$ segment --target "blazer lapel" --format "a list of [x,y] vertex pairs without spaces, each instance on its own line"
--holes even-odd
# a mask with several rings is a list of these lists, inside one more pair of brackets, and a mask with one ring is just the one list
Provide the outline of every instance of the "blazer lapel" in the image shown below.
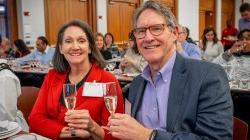
[[167,130],[171,132],[173,132],[177,120],[179,116],[179,112],[181,107],[182,102],[183,94],[187,80],[187,74],[185,62],[185,59],[177,53],[172,75],[170,87],[168,103],[167,114]]
[[136,88],[132,89],[133,92],[130,92],[133,96],[135,98],[133,103],[132,101],[131,116],[135,118],[136,116],[136,114],[142,102],[142,98],[144,94],[144,91],[146,83],[144,79],[141,76],[140,79],[136,81],[134,85],[136,85]]

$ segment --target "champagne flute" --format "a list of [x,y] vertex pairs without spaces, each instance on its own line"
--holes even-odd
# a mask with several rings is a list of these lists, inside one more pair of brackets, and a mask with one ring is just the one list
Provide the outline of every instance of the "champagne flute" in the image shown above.
[[104,99],[106,107],[110,113],[112,118],[114,114],[116,109],[117,103],[117,96],[116,83],[114,82],[107,82],[109,83],[104,83],[103,87],[104,91],[103,93],[104,95]]
[[[64,84],[63,87],[63,93],[64,101],[66,106],[69,111],[74,110],[76,103],[76,97],[77,93],[76,86],[75,84],[66,83],[68,84]],[[71,136],[75,136],[75,132],[74,128],[70,128],[72,127],[69,128],[71,132]]]
[[63,87],[63,95],[65,104],[68,110],[74,110],[76,102],[76,94],[77,96],[76,86],[75,84],[71,84],[67,83],[68,84],[64,84]]

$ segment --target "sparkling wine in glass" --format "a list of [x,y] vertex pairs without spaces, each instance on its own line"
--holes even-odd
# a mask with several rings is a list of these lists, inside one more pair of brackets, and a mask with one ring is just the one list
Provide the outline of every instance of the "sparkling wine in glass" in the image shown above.
[[64,84],[63,87],[63,93],[65,104],[67,108],[67,109],[72,110],[74,110],[76,102],[76,96],[77,92],[76,90],[76,86],[75,84],[71,84],[67,83],[68,84]]
[[110,113],[111,114],[111,118],[115,112],[117,104],[117,96],[116,83],[114,82],[108,82],[110,83],[106,83],[102,86],[105,86],[103,87],[104,91],[103,94],[104,92],[104,99],[106,107]]

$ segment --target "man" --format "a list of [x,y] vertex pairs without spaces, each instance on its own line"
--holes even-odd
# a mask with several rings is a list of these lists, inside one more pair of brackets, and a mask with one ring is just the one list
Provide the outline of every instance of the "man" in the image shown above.
[[238,20],[240,21],[238,23],[239,28],[239,32],[240,31],[244,29],[250,29],[250,4],[246,2],[247,3],[242,3],[240,7],[240,13],[242,18]]
[[[23,57],[19,58],[15,60],[15,63],[20,64],[28,64],[30,61],[35,60],[42,64],[50,65],[54,55],[55,49],[48,46],[49,45],[48,41],[45,36],[41,36],[37,38],[36,44],[36,48],[34,51],[27,55]],[[44,75],[38,74],[32,74],[18,73],[18,77],[20,78],[21,84],[23,86],[34,86],[40,88],[40,87],[42,84],[44,79]]]
[[227,77],[223,69],[219,65],[197,60],[183,58],[180,54],[176,53],[175,44],[178,34],[176,30],[177,23],[173,15],[169,9],[158,3],[153,1],[147,1],[136,11],[133,22],[134,34],[136,38],[138,49],[149,65],[144,69],[143,73],[135,78],[130,87],[128,100],[131,104],[131,118],[129,115],[116,113],[113,117],[110,117],[109,125],[112,136],[122,139],[147,140],[168,140],[172,139],[185,140],[203,139],[232,140],[232,102]]
[[225,51],[231,48],[232,46],[235,42],[237,38],[238,31],[233,25],[232,20],[227,20],[226,23],[227,27],[222,31],[222,35],[221,39],[222,39],[221,41],[224,46],[224,51]]
[[179,26],[178,40],[177,43],[176,48],[177,52],[181,54],[183,56],[188,58],[199,59],[200,61],[201,57],[201,53],[199,47],[192,43],[187,42],[187,35],[188,35],[185,27],[184,27],[180,25]]
[[21,58],[16,59],[16,63],[23,64],[25,64],[32,60],[37,60],[42,64],[50,64],[52,60],[55,50],[55,49],[48,46],[49,44],[47,38],[43,36],[41,36],[37,38],[36,45],[36,49],[34,51],[27,55]]

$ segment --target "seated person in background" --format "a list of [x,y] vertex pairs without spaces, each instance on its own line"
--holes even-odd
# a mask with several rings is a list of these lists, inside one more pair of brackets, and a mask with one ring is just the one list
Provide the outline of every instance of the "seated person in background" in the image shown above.
[[95,43],[96,45],[100,51],[105,60],[112,59],[112,55],[110,51],[108,51],[104,45],[104,38],[103,34],[99,33],[96,33],[95,38]]
[[[115,82],[117,90],[117,105],[116,112],[123,113],[124,111],[124,107],[122,95],[118,80],[110,73],[104,70],[103,69],[105,62],[95,45],[95,39],[90,26],[86,23],[78,20],[74,20],[62,26],[58,33],[55,55],[53,61],[54,69],[49,71],[40,90],[38,98],[29,117],[30,131],[52,139],[66,138],[101,139],[106,139],[113,140],[112,136],[100,126],[106,126],[110,115],[109,111],[106,109],[103,96],[99,97],[96,95],[86,95],[84,84],[86,82],[99,82],[97,83]],[[68,111],[65,105],[62,88],[65,83],[77,84],[77,93],[75,109]]]
[[238,35],[238,41],[234,43],[232,47],[223,53],[215,59],[214,60],[213,62],[215,63],[222,64],[226,64],[230,63],[236,59],[236,62],[238,58],[242,59],[243,57],[243,64],[245,60],[246,61],[250,62],[250,29],[245,29],[241,31],[240,32]]
[[233,25],[232,20],[227,20],[226,23],[227,26],[224,30],[223,28],[222,34],[221,41],[224,46],[224,51],[228,50],[229,49],[230,49],[237,39],[238,30]]
[[14,48],[13,48],[15,51],[15,58],[23,57],[30,53],[30,51],[28,47],[27,47],[25,43],[22,39],[18,39],[14,41]]
[[15,56],[15,52],[11,46],[11,44],[9,40],[10,39],[4,38],[3,37],[1,44],[1,48],[0,49],[2,49],[0,55],[2,56],[0,57],[7,58],[14,58]]
[[139,52],[137,47],[135,38],[132,31],[129,34],[128,48],[121,62],[120,61],[120,66],[119,66],[123,73],[133,74],[138,75],[140,74],[147,64],[147,63]]
[[183,58],[175,49],[175,44],[178,34],[176,30],[177,26],[177,22],[170,9],[159,3],[149,0],[136,10],[133,20],[134,35],[135,35],[139,51],[149,64],[144,70],[141,75],[137,76],[133,81],[129,89],[129,95],[128,99],[131,104],[131,115],[115,113],[114,117],[110,117],[109,125],[111,134],[119,139],[148,140],[232,140],[233,116],[233,110],[232,103],[228,81],[225,72],[221,66],[212,63],[191,59]]
[[42,64],[50,64],[52,60],[55,50],[55,48],[49,47],[49,43],[46,37],[42,36],[41,36],[37,38],[36,43],[36,49],[29,54],[23,57],[19,58],[15,60],[17,62],[15,63],[21,64],[25,64],[29,62],[29,61],[36,60],[40,62]]
[[106,33],[104,37],[104,39],[105,47],[106,47],[109,52],[110,50],[110,54],[111,53],[113,58],[120,56],[120,53],[117,45],[115,44],[114,43],[114,38],[112,34],[110,33]]
[[190,43],[197,45],[193,39],[188,35],[190,35],[190,31],[188,27],[184,27],[186,31],[186,35],[187,33],[186,38],[186,40],[189,44]]
[[211,62],[217,57],[224,52],[223,46],[219,40],[218,41],[217,35],[215,29],[211,27],[207,27],[206,29],[205,27],[202,37],[202,42],[199,44],[202,50],[202,59],[207,61]]
[[200,61],[201,57],[201,53],[199,47],[192,43],[187,42],[187,32],[185,27],[179,25],[178,32],[178,40],[176,44],[176,49],[178,53],[179,53],[183,56],[187,58],[199,59]]
[[18,110],[17,105],[17,100],[18,98],[21,94],[21,88],[19,80],[13,72],[12,72],[7,64],[7,61],[3,59],[0,59],[0,104],[0,121],[4,121],[5,120],[17,122],[22,129],[23,131],[27,131],[28,133],[29,129],[27,123],[24,118],[22,112]]
[[238,21],[238,27],[239,31],[242,31],[244,29],[250,29],[250,4],[249,2],[245,2],[243,3],[242,3],[239,9],[241,16],[241,17]]

